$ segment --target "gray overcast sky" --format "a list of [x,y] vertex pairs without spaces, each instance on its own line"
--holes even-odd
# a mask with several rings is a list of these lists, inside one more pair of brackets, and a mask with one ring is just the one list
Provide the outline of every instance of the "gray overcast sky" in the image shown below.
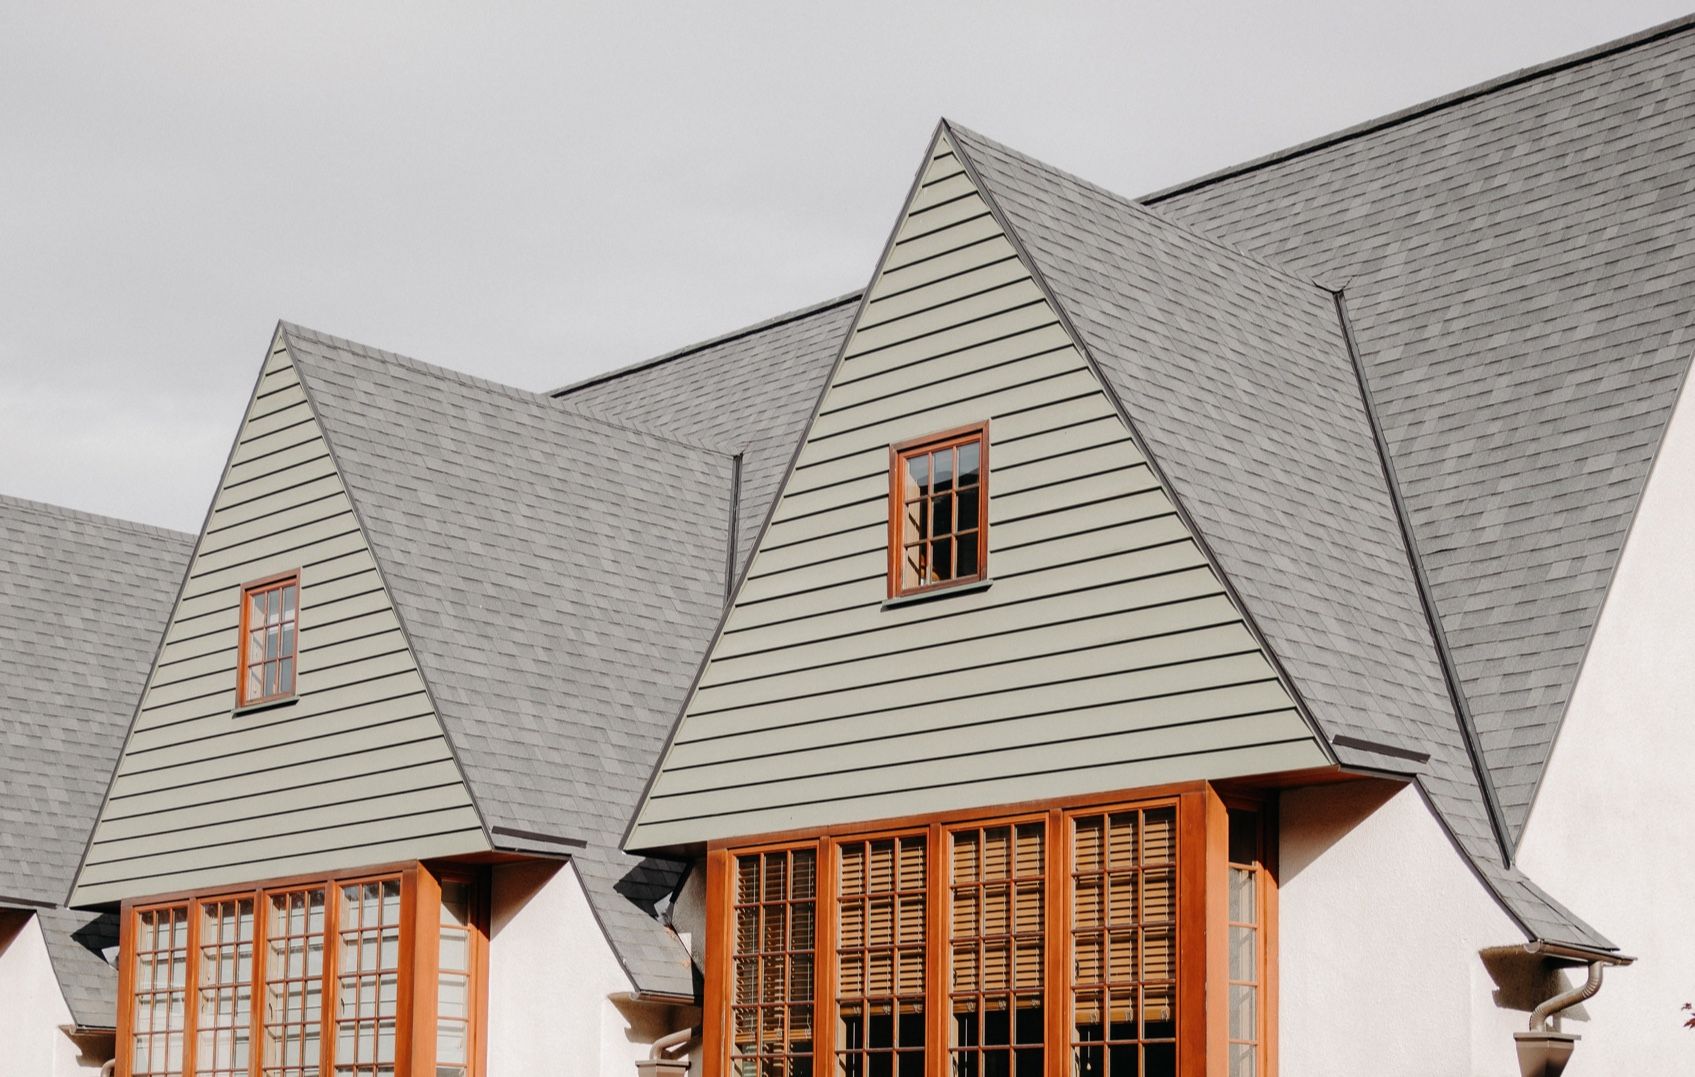
[[1110,188],[1133,196],[1677,16],[1689,0],[1570,0],[1104,4],[386,4],[7,4],[0,8],[0,491],[189,530],[198,528],[277,317],[526,388],[548,388],[859,287],[867,280],[936,118],[943,114]]

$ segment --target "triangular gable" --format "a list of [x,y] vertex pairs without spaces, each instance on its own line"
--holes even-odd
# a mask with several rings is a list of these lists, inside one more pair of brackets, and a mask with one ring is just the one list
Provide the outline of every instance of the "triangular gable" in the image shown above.
[[[78,874],[70,903],[84,907],[156,893],[487,849],[484,830],[339,469],[281,331],[265,362],[199,540]],[[242,583],[295,569],[300,571],[298,698],[290,704],[242,712],[235,710],[237,615]]]
[[[1290,770],[1326,764],[1330,759],[1106,390],[942,131],[938,133],[734,602],[627,839],[632,848],[675,848],[723,837],[1190,779]],[[989,588],[921,604],[884,605],[890,444],[985,419],[990,430]]]

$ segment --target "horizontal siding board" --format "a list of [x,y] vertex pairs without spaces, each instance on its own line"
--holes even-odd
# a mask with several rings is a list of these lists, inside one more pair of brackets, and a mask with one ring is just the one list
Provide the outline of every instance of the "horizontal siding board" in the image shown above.
[[956,199],[963,195],[976,193],[974,186],[962,170],[953,172],[951,176],[931,183],[917,192],[910,207],[913,213],[921,212],[939,203]]
[[456,775],[451,782],[431,787],[408,788],[386,795],[363,794],[344,799],[278,806],[263,816],[226,820],[197,817],[185,827],[161,828],[127,835],[105,834],[91,848],[91,862],[113,863],[142,856],[179,854],[185,841],[192,841],[198,852],[209,852],[215,847],[255,841],[293,832],[370,825],[375,820],[465,808],[471,804]]
[[198,563],[202,568],[217,564],[220,555],[228,551],[240,550],[243,554],[260,544],[281,539],[291,546],[298,544],[294,538],[296,532],[327,521],[340,521],[340,526],[333,529],[339,532],[354,524],[351,507],[345,495],[338,493],[330,496],[304,500],[286,509],[261,518],[207,533],[201,547]]
[[1002,775],[975,782],[954,781],[934,788],[900,790],[875,796],[850,795],[839,800],[816,799],[777,808],[749,809],[705,817],[697,816],[673,822],[643,822],[639,840],[654,846],[680,845],[704,840],[711,835],[736,835],[811,828],[991,805],[1050,800],[1060,788],[1077,794],[1103,792],[1205,778],[1219,779],[1258,774],[1270,774],[1322,765],[1328,760],[1311,739],[1273,745],[1249,745],[1206,754],[1147,760],[1096,759],[1083,768],[1059,774],[1048,772],[1012,776]]
[[292,444],[287,447],[232,462],[228,478],[224,485],[223,494],[232,500],[241,500],[300,482],[303,477],[322,474],[329,455],[321,440],[314,439]]
[[[1325,755],[1106,393],[1003,236],[972,215],[964,176],[917,188],[924,211],[904,222],[813,422],[639,817],[632,844],[641,847],[1157,783],[1321,764]],[[990,430],[989,587],[917,604],[886,603],[889,445],[986,419]]]
[[220,535],[224,529],[268,516],[301,503],[316,502],[329,495],[344,492],[339,479],[332,469],[321,476],[302,482],[295,486],[258,497],[248,499],[214,510],[211,520],[211,529]]
[[327,540],[352,536],[358,533],[358,525],[351,512],[344,509],[331,515],[313,514],[313,518],[296,526],[276,531],[240,545],[208,552],[196,560],[191,579],[199,580],[216,573],[245,569],[252,575],[266,574],[265,563],[281,560],[292,566],[299,564],[305,551],[319,543]]

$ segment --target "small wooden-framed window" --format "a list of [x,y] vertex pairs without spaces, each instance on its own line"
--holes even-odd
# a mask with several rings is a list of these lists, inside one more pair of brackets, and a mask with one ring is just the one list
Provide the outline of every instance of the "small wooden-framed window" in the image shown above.
[[1270,983],[1275,967],[1275,884],[1271,861],[1272,833],[1264,806],[1233,801],[1228,804],[1227,853],[1228,1077],[1263,1077],[1268,1072],[1274,1023],[1272,1009],[1274,998]]
[[237,706],[245,707],[292,698],[295,693],[297,667],[300,573],[296,570],[243,585],[240,612]]
[[888,595],[892,598],[986,579],[988,551],[988,426],[986,422],[891,446]]

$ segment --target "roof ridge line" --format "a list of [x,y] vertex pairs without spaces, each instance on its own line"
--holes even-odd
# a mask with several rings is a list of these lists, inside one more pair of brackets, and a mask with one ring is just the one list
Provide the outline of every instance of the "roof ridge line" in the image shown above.
[[1373,395],[1347,311],[1344,290],[1340,287],[1330,290],[1348,358],[1357,379],[1361,401],[1372,436],[1418,598],[1431,633],[1436,655],[1460,731],[1505,868],[1513,866],[1514,846],[1499,799],[1443,625],[1433,599],[1428,577],[1404,501],[1394,462],[1379,418]]
[[[1242,619],[1242,623],[1288,693],[1296,711],[1330,761],[1339,762],[1329,734],[1313,712],[1299,686],[1258,624],[1258,620],[1223,568],[1220,558],[1186,507],[1178,491],[1132,417],[1118,390],[1114,387],[1038,265],[966,150],[957,154],[960,163],[1058,319],[1147,462],[1149,470],[1167,492],[1178,519],[1182,522]],[[940,128],[952,135],[954,126],[944,118]]]
[[613,420],[585,407],[559,408],[556,399],[547,394],[524,389],[317,330],[284,320],[279,322],[279,331],[289,340],[302,339],[309,343],[322,342],[446,380],[495,393],[515,401],[533,405],[548,413],[573,415],[610,428],[679,445],[693,450],[727,456],[734,455],[731,450],[687,440],[672,434]]
[[1233,245],[1210,233],[1153,209],[1140,200],[1128,197],[1078,175],[1037,158],[974,130],[950,122],[950,129],[963,132],[968,137],[977,139],[1029,165],[1043,170],[1102,196],[1179,233],[1206,244],[1237,259],[1262,268],[1294,282],[1312,287],[1328,294],[1330,289],[1318,280],[1251,251]]
[[1340,129],[1149,193],[1135,200],[1142,204],[1149,205],[1380,131],[1506,89],[1619,53],[1695,28],[1695,14],[1681,16],[1607,42],[1509,72]]
[[545,391],[543,395],[558,398],[582,389],[619,378],[714,347],[728,343],[859,300],[867,290],[863,288],[830,299],[792,310],[740,328],[645,359]]
[[148,532],[163,537],[194,540],[197,535],[153,524],[76,508],[59,504],[0,493],[0,504],[56,516],[72,518],[112,525],[127,530]]

